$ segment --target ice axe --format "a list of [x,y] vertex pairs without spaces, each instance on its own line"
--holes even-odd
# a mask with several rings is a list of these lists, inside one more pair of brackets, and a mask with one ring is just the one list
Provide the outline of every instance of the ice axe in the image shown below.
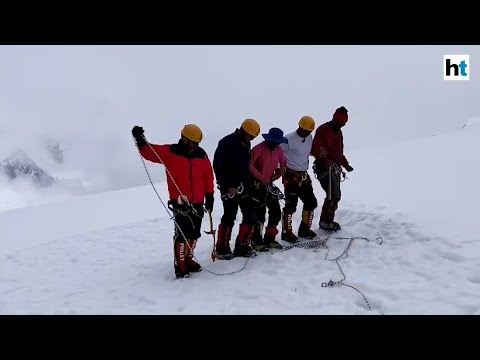
[[212,215],[211,211],[208,211],[209,216],[210,230],[211,231],[204,231],[205,233],[213,236],[213,248],[211,256],[214,262],[217,256],[216,251],[216,231],[213,226],[213,222]]

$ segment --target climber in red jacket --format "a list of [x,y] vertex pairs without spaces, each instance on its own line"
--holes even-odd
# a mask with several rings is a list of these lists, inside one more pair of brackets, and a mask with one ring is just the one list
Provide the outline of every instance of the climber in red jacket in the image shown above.
[[181,130],[181,138],[176,144],[158,145],[148,143],[145,138],[143,128],[136,126],[131,130],[136,142],[140,153],[146,160],[164,165],[166,173],[169,196],[169,204],[174,214],[174,220],[176,224],[174,237],[175,271],[177,278],[188,277],[190,272],[196,272],[201,271],[201,266],[194,259],[194,250],[198,239],[201,237],[201,226],[204,215],[204,206],[207,211],[212,212],[214,201],[214,177],[211,163],[206,153],[199,145],[203,137],[201,129],[193,124],[188,124]]

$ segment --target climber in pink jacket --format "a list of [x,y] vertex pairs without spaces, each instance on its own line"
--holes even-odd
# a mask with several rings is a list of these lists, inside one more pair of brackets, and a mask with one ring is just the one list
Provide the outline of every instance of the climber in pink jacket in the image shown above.
[[[279,200],[270,190],[273,182],[280,178],[284,174],[286,167],[286,160],[283,153],[283,149],[279,145],[282,143],[288,143],[282,130],[278,128],[271,128],[268,134],[262,134],[264,141],[254,147],[251,152],[250,171],[257,182],[251,191],[253,192],[252,196],[257,202],[258,218],[253,237],[254,248],[258,251],[267,251],[271,248],[281,249],[282,247],[275,239],[278,232],[277,227],[281,219],[281,210]],[[266,212],[267,208],[269,213],[269,217],[264,236],[262,238],[263,229],[266,218]]]

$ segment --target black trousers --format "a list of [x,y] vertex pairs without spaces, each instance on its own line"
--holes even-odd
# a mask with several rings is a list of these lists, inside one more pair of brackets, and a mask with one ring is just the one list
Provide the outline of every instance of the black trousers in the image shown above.
[[326,194],[326,200],[329,196],[329,191],[331,191],[331,199],[338,203],[341,199],[342,194],[341,193],[340,178],[340,174],[338,174],[332,169],[330,177],[328,169],[319,169],[317,174],[320,183],[322,187]]
[[321,212],[320,222],[332,223],[335,218],[335,214],[338,207],[338,204],[341,199],[340,177],[340,173],[339,173],[333,169],[329,172],[328,168],[326,169],[321,168],[317,168],[317,176],[320,183],[326,195],[322,208],[322,214]]
[[242,214],[242,218],[241,223],[243,224],[254,225],[257,220],[257,213],[251,198],[251,194],[249,193],[249,189],[245,188],[243,194],[237,194],[231,198],[227,197],[228,191],[226,188],[220,188],[220,192],[222,196],[222,202],[224,211],[223,215],[221,219],[221,224],[226,226],[233,229],[238,213],[239,208]]
[[266,223],[266,214],[268,209],[268,220],[267,227],[276,227],[281,220],[281,211],[279,199],[274,197],[268,192],[266,187],[261,186],[257,189],[252,190],[253,194],[252,194],[256,209],[257,209],[257,221],[261,223]]
[[183,208],[178,212],[174,210],[175,230],[175,242],[185,242],[185,240],[198,240],[201,236],[201,230],[202,222],[204,215],[203,203],[199,203],[195,204],[192,204],[195,211],[187,211],[183,212]]
[[305,175],[306,179],[302,179],[297,173],[286,173],[283,178],[286,203],[284,207],[284,214],[291,215],[296,212],[299,198],[303,203],[303,211],[314,211],[318,207],[318,203],[314,193],[311,179],[308,174]]

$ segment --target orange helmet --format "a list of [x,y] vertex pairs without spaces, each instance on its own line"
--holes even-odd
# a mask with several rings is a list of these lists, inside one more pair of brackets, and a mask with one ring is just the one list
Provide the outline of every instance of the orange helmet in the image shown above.
[[245,132],[254,137],[256,137],[259,135],[260,131],[260,126],[258,122],[256,120],[252,119],[246,119],[242,122],[241,127]]
[[315,128],[315,122],[313,118],[309,116],[304,116],[299,120],[298,125],[301,129],[308,131],[313,131]]
[[197,125],[193,124],[188,124],[186,125],[185,125],[181,132],[181,135],[186,138],[194,142],[199,143],[202,141],[203,137],[202,131],[201,130]]

